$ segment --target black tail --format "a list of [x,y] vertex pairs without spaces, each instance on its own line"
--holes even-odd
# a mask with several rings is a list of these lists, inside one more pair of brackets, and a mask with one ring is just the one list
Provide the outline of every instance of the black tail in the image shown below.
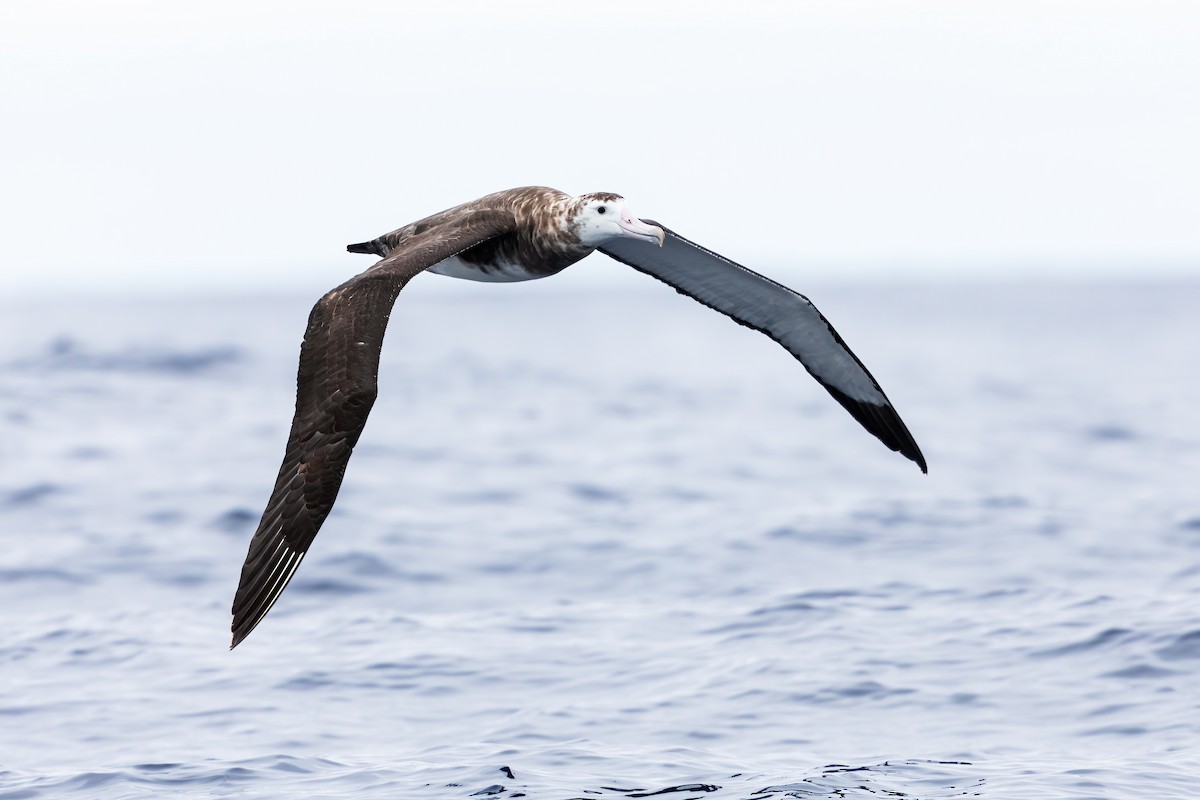
[[379,239],[375,239],[368,242],[347,245],[347,251],[351,253],[372,254],[384,257],[387,253]]

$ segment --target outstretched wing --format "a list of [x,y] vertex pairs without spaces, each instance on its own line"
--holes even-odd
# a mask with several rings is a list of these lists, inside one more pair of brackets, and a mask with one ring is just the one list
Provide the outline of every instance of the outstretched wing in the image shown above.
[[602,253],[666,283],[682,293],[777,341],[803,364],[807,370],[865,428],[889,447],[917,463],[923,472],[928,472],[921,450],[876,381],[823,316],[806,297],[690,241],[649,219],[644,222],[662,227],[667,235],[661,248],[631,239],[616,239],[599,248]]
[[242,641],[265,616],[287,585],[334,504],[350,455],[363,429],[377,394],[378,363],[388,318],[399,292],[413,276],[441,261],[482,242],[513,230],[516,222],[510,212],[479,210],[450,215],[412,239],[364,272],[323,296],[312,309],[300,354],[295,413],[282,464],[270,498],[250,545],[233,603],[232,648]]

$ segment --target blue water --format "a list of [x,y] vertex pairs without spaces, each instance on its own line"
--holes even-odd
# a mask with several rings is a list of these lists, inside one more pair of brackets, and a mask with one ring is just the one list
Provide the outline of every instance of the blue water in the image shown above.
[[312,297],[1,301],[0,350],[0,798],[268,797],[273,798],[1194,798],[1200,795],[1200,358],[1200,284],[805,287],[890,394],[930,461],[929,477],[867,436],[778,346],[647,280],[596,291],[570,282],[474,287],[431,276],[405,290],[392,321],[381,371],[382,391],[334,512],[283,600],[240,648],[228,651],[229,607],[247,542],[275,476],[290,420],[297,348]]

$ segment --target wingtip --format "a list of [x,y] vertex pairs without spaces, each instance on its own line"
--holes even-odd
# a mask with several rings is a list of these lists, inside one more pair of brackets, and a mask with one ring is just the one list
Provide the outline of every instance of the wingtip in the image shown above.
[[902,429],[904,435],[899,441],[897,446],[894,447],[899,453],[916,464],[923,474],[928,474],[928,468],[926,459],[913,438],[897,415],[896,419]]
[[235,619],[231,627],[231,641],[229,649],[232,651],[248,638],[249,635],[255,630],[265,613],[252,623],[254,624],[247,625],[245,620],[241,621],[240,627],[238,620]]
[[915,440],[911,440],[911,433],[909,436],[911,446],[900,449],[901,454],[913,461],[919,468],[923,474],[928,474],[928,468],[926,460],[919,448],[916,445]]
[[829,384],[822,382],[827,391],[870,433],[880,440],[887,448],[914,462],[924,474],[928,474],[927,463],[917,443],[894,408],[884,397],[884,404],[855,400]]
[[247,637],[250,631],[246,630],[238,630],[236,619],[231,626],[231,642],[228,648],[232,651]]

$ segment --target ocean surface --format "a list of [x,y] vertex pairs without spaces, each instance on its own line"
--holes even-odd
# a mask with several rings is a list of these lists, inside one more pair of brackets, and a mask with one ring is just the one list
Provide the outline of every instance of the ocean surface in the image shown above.
[[384,350],[380,395],[333,514],[277,607],[237,651],[229,651],[229,608],[248,541],[274,480],[290,421],[298,346],[315,293],[270,297],[0,299],[0,798],[713,798],[1142,798],[1195,800],[1200,788],[1200,283],[802,286],[882,383],[929,459],[929,476],[867,435],[778,345],[640,276],[606,289],[561,283],[477,287],[424,275],[401,295]]

